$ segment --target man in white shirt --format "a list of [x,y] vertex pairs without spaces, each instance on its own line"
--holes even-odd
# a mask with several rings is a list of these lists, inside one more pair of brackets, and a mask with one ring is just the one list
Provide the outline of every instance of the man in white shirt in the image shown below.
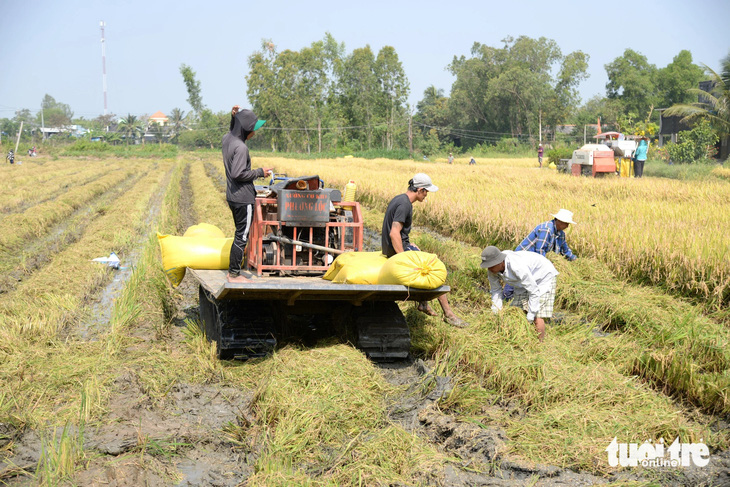
[[492,300],[492,311],[496,313],[502,308],[502,285],[500,278],[515,289],[512,305],[523,309],[527,314],[527,320],[534,323],[540,341],[544,341],[545,333],[545,326],[543,318],[552,318],[558,272],[550,261],[545,257],[537,253],[528,251],[501,251],[496,247],[490,246],[485,248],[481,255],[482,260],[481,267],[489,270],[488,275]]

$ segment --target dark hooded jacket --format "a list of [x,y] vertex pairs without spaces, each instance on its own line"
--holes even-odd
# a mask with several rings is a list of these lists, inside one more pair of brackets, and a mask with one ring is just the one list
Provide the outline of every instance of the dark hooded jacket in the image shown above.
[[245,143],[247,137],[253,131],[258,118],[251,110],[244,109],[240,111],[233,117],[231,130],[222,138],[222,151],[227,183],[226,197],[228,201],[241,204],[254,204],[256,193],[253,180],[266,176],[262,168],[252,170],[250,157],[248,148]]

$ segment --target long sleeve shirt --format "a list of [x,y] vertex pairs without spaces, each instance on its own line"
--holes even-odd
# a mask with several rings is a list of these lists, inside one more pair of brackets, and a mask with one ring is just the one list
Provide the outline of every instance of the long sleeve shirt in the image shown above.
[[545,256],[548,252],[553,251],[566,257],[570,262],[578,258],[573,253],[567,244],[564,230],[557,231],[554,220],[550,220],[539,225],[515,248],[515,251],[530,251]]
[[533,321],[540,308],[539,300],[542,295],[550,290],[552,278],[559,274],[551,262],[546,258],[534,252],[524,251],[517,252],[505,250],[505,268],[503,272],[499,273],[488,272],[492,302],[492,311],[496,312],[502,309],[502,287],[499,278],[516,289],[524,289],[528,294],[528,310],[527,317],[528,321]]
[[251,169],[251,160],[249,154],[248,148],[244,142],[230,132],[223,137],[223,145],[222,149],[227,183],[226,197],[228,201],[245,204],[254,204],[256,193],[253,181],[258,178],[264,177],[264,172],[262,168],[255,169]]

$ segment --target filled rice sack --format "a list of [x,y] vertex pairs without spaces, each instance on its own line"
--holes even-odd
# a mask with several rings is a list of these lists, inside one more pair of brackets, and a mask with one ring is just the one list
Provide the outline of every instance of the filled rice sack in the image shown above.
[[405,251],[390,257],[383,266],[378,277],[378,284],[398,284],[420,289],[433,289],[437,288],[445,283],[447,272],[445,265],[435,254],[421,251]]
[[229,259],[233,238],[187,237],[183,237],[168,235],[162,235],[158,233],[157,236],[161,251],[163,270],[172,283],[173,287],[177,287],[184,277],[186,268],[201,269],[227,269],[229,265]]
[[377,284],[379,275],[382,267],[388,259],[381,252],[374,252],[375,255],[352,260],[346,263],[333,280],[334,283],[355,284]]
[[387,259],[381,252],[348,252],[338,256],[332,263],[323,278],[338,283],[361,284],[376,284],[380,269]]
[[198,224],[190,226],[183,235],[185,237],[197,237],[220,238],[225,238],[225,235],[221,229],[214,225],[202,222]]

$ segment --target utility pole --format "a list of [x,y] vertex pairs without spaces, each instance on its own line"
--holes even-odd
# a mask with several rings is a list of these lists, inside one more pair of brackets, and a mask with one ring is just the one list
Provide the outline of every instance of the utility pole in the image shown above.
[[409,113],[408,126],[408,132],[409,152],[409,156],[412,157],[413,155],[412,133],[412,114]]
[[43,104],[41,104],[41,109],[42,125],[41,129],[42,133],[42,138],[44,141],[46,137],[44,127],[44,119]]
[[542,137],[541,120],[541,110],[539,110],[539,143],[543,142],[542,141]]
[[107,82],[106,78],[105,57],[105,35],[104,30],[105,24],[104,20],[100,21],[101,35],[102,59],[103,88],[104,106],[104,115],[107,115]]
[[587,135],[586,127],[588,126],[584,125],[584,146],[586,143],[586,133]]
[[19,140],[22,133],[22,130],[24,121],[21,121],[20,129],[19,129],[16,141],[15,149],[14,153],[17,154],[19,144]]

